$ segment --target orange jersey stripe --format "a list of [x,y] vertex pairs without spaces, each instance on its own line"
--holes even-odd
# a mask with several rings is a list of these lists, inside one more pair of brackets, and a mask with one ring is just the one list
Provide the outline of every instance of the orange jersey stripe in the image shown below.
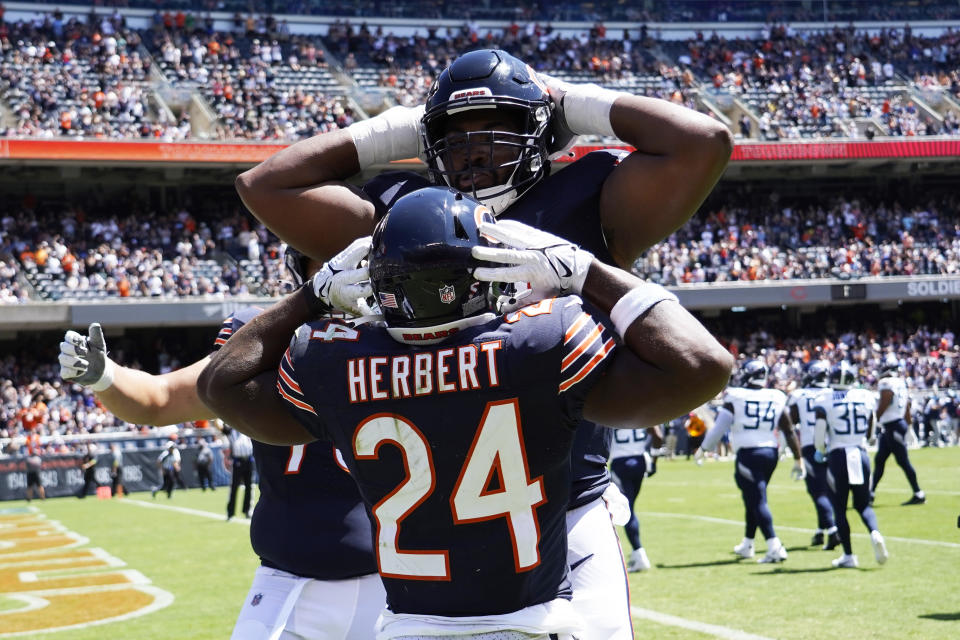
[[612,351],[615,343],[611,337],[586,365],[582,368],[573,376],[562,382],[559,386],[559,392],[563,392],[579,382],[584,378]]
[[298,383],[289,376],[286,372],[282,366],[278,370],[280,376],[287,384],[292,390],[302,395],[302,391]]
[[317,415],[314,409],[309,404],[296,399],[289,395],[281,386],[279,382],[277,384],[277,388],[282,397],[295,406],[312,414]]
[[564,337],[564,344],[568,343],[583,327],[591,317],[588,313],[581,313],[568,329]]
[[598,325],[564,358],[561,364],[561,371],[565,370],[571,365],[590,347],[601,338],[603,328]]

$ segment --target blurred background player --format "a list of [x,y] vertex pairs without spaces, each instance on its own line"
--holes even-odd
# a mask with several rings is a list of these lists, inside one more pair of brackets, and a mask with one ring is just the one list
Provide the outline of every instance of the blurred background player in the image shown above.
[[77,494],[78,498],[85,498],[91,488],[95,488],[98,485],[95,477],[95,471],[98,459],[97,456],[97,446],[94,442],[90,442],[83,447],[83,451],[80,468],[83,472],[83,483]]
[[831,368],[829,383],[833,392],[819,396],[815,408],[818,418],[815,436],[815,445],[820,459],[825,455],[828,467],[827,482],[830,492],[839,535],[844,553],[832,562],[835,568],[857,568],[859,559],[852,552],[849,522],[846,515],[849,494],[853,494],[853,504],[870,534],[871,543],[878,563],[884,564],[888,557],[885,540],[878,530],[877,518],[869,502],[868,480],[870,476],[870,463],[864,446],[873,434],[876,401],[872,393],[863,388],[852,388],[858,381],[856,370],[847,361],[842,361]]
[[[474,194],[500,218],[519,220],[579,244],[603,262],[628,269],[643,252],[686,222],[711,190],[728,163],[732,148],[731,133],[715,119],[669,102],[607,90],[592,84],[572,85],[537,75],[527,64],[502,50],[478,50],[463,54],[437,77],[423,107],[395,107],[373,118],[296,143],[238,177],[237,190],[250,211],[282,239],[316,259],[328,259],[355,238],[372,232],[374,224],[400,197],[431,182]],[[633,637],[619,545],[602,496],[611,486],[607,465],[611,434],[595,425],[583,424],[573,449],[574,485],[568,518],[574,604],[587,618],[616,600],[623,614],[591,618],[587,640],[619,640]],[[632,152],[603,150],[588,154],[557,174],[550,175],[550,158],[562,154],[578,134],[616,136],[636,149]],[[431,180],[412,172],[390,172],[374,178],[360,190],[341,182],[371,165],[420,156],[426,160]]]
[[811,542],[812,546],[821,546],[825,550],[831,550],[839,544],[839,538],[826,482],[826,463],[817,460],[814,436],[817,417],[815,409],[819,395],[830,393],[828,380],[830,372],[830,366],[826,361],[816,360],[809,363],[803,372],[800,386],[789,394],[787,404],[792,422],[797,427],[806,475],[805,479],[807,491],[813,501],[817,515],[817,528]]
[[[564,519],[570,487],[569,457],[581,408],[596,422],[615,426],[658,421],[696,406],[717,391],[729,376],[730,355],[662,289],[602,264],[566,241],[512,221],[481,224],[482,234],[506,245],[507,250],[481,246],[476,222],[490,211],[447,189],[430,188],[408,195],[396,203],[375,231],[368,269],[387,326],[319,321],[297,328],[311,317],[313,287],[286,299],[232,337],[203,373],[198,384],[203,399],[227,421],[259,438],[288,443],[328,434],[344,455],[378,526],[378,562],[390,605],[381,618],[380,639],[464,635],[511,630],[546,639],[546,633],[571,634],[578,616],[570,608]],[[479,280],[532,282],[540,290],[579,293],[611,315],[628,347],[618,347],[575,298],[548,299],[503,316],[492,314],[489,287]],[[521,266],[479,268],[471,257]],[[449,426],[453,413],[461,424],[477,425],[475,434]],[[609,603],[594,615],[620,615],[616,603]],[[696,371],[704,386],[680,385]],[[296,339],[288,345],[282,338],[296,330]],[[279,374],[271,366],[281,358]],[[489,493],[491,480],[500,488]]]
[[772,514],[767,503],[766,489],[779,458],[776,428],[782,433],[796,461],[790,475],[797,481],[805,476],[799,444],[789,417],[785,412],[786,396],[782,391],[766,388],[768,369],[763,360],[755,359],[744,363],[739,380],[740,387],[731,387],[726,390],[716,421],[704,440],[703,450],[712,452],[724,433],[730,430],[732,445],[736,453],[735,481],[740,489],[745,508],[745,536],[741,543],[734,547],[734,553],[743,558],[752,558],[754,554],[754,538],[758,526],[766,539],[767,551],[757,562],[764,563],[778,563],[787,559],[787,551],[775,533]]
[[32,433],[27,436],[27,447],[26,470],[27,479],[26,496],[27,502],[31,501],[35,493],[42,499],[46,499],[45,490],[42,482],[41,473],[43,464],[39,434]]
[[111,483],[111,495],[117,497],[122,496],[124,491],[122,475],[123,465],[123,455],[118,443],[113,443],[110,445],[111,463],[110,471]]
[[253,444],[250,438],[224,423],[218,421],[216,422],[227,439],[229,458],[229,464],[228,469],[231,473],[231,482],[226,510],[228,521],[232,519],[236,512],[236,500],[239,487],[243,486],[243,493],[242,512],[245,517],[250,518],[251,512],[253,465]]
[[878,382],[879,400],[877,408],[877,420],[881,428],[870,488],[870,503],[875,499],[876,489],[883,476],[887,459],[892,454],[904,473],[913,491],[913,495],[903,505],[925,504],[925,494],[919,486],[916,472],[910,461],[907,446],[907,434],[910,428],[906,419],[910,415],[911,401],[906,382],[900,375],[901,366],[898,358],[893,354],[888,354],[883,361]]
[[639,494],[644,478],[654,474],[656,469],[655,462],[651,454],[651,447],[656,449],[663,445],[663,438],[658,426],[639,429],[621,429],[615,431],[610,455],[613,480],[625,497],[629,506],[629,519],[624,526],[625,532],[632,549],[627,565],[627,571],[632,572],[646,571],[652,567],[641,542],[639,521],[635,512],[635,502]]
[[[261,640],[266,637],[301,638],[305,640],[369,640],[386,598],[373,555],[371,524],[352,478],[339,464],[331,443],[317,441],[304,446],[272,446],[254,441],[253,445],[261,490],[250,523],[251,546],[261,560],[231,636],[232,640]],[[122,419],[139,424],[171,424],[215,417],[197,396],[197,378],[209,360],[209,356],[171,373],[156,375],[115,365],[107,356],[100,324],[93,324],[86,337],[69,331],[61,345],[61,377],[97,389],[97,399]],[[212,350],[218,349],[232,334],[261,311],[258,307],[242,308],[224,321]],[[290,249],[284,258],[294,282],[298,285],[319,266]]]
[[200,437],[198,443],[200,447],[196,460],[196,468],[200,487],[204,492],[208,488],[213,492],[215,489],[212,476],[212,471],[213,453],[205,437]]
[[158,491],[162,491],[166,492],[168,499],[172,498],[172,494],[174,490],[176,482],[176,477],[181,465],[181,454],[174,441],[170,440],[167,444],[165,450],[158,456],[157,465],[161,469],[162,480],[161,485],[153,489],[151,494],[154,499]]

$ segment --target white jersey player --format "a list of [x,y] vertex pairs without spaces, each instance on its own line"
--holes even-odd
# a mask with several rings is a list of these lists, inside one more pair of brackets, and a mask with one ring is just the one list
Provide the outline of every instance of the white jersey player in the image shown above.
[[724,404],[718,413],[716,421],[705,437],[702,448],[711,451],[729,429],[736,458],[735,479],[742,495],[746,516],[744,541],[734,547],[734,552],[742,558],[754,557],[754,534],[759,526],[767,542],[767,552],[758,562],[765,563],[777,563],[787,559],[787,552],[775,532],[772,515],[767,504],[766,489],[779,458],[776,428],[782,432],[795,458],[792,476],[800,480],[805,474],[800,458],[800,449],[790,418],[785,412],[786,396],[782,391],[765,388],[769,369],[761,359],[747,361],[743,368],[740,382],[742,386],[728,388],[724,396]]
[[870,490],[870,500],[872,505],[878,483],[883,475],[886,461],[891,454],[903,470],[913,490],[913,496],[903,505],[925,504],[926,497],[919,485],[916,472],[909,459],[907,441],[911,403],[906,382],[900,375],[901,364],[894,354],[887,354],[881,367],[881,377],[878,383],[879,405],[877,409],[878,421],[882,431],[878,439],[878,449],[874,462],[874,467]]
[[632,572],[646,571],[652,567],[641,542],[639,521],[634,511],[634,503],[640,492],[644,478],[654,474],[656,470],[655,462],[649,452],[650,447],[662,445],[662,436],[657,427],[628,430],[614,430],[610,454],[612,478],[624,496],[629,509],[629,518],[624,525],[625,532],[632,549],[627,565],[627,571]]
[[830,550],[836,547],[839,543],[833,510],[826,483],[826,464],[816,460],[814,441],[815,424],[817,419],[815,408],[820,397],[831,392],[828,387],[829,365],[826,361],[813,361],[806,367],[801,380],[801,387],[791,392],[788,397],[787,407],[793,422],[797,427],[806,475],[806,487],[816,509],[818,524],[810,545],[818,546],[822,545],[824,550]]
[[820,458],[827,451],[827,480],[839,535],[844,554],[832,562],[834,567],[854,568],[858,566],[858,559],[852,552],[849,524],[846,515],[848,496],[852,493],[854,506],[869,531],[877,562],[882,565],[888,557],[885,542],[878,529],[876,516],[869,502],[868,480],[871,466],[864,446],[872,435],[875,420],[874,411],[876,404],[874,395],[869,390],[853,387],[857,380],[856,370],[846,361],[833,366],[830,376],[831,393],[821,396],[816,407],[817,415],[825,421],[817,424],[815,435],[815,445]]

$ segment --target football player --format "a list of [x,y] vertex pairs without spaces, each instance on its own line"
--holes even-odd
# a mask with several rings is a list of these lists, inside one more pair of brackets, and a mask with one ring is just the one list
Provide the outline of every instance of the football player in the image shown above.
[[629,519],[624,526],[625,532],[632,549],[627,565],[628,572],[636,572],[645,571],[651,568],[651,564],[641,543],[639,522],[634,509],[634,504],[639,494],[644,478],[654,474],[656,469],[654,459],[651,454],[650,447],[659,448],[664,441],[658,426],[648,428],[615,431],[610,453],[612,478],[625,497],[629,508]]
[[[276,234],[318,260],[328,259],[356,237],[371,233],[374,224],[399,197],[432,182],[472,193],[502,219],[515,219],[578,243],[604,263],[628,268],[645,250],[688,221],[723,172],[732,150],[731,133],[718,121],[666,101],[606,90],[592,84],[569,85],[539,74],[515,57],[501,50],[479,50],[463,54],[438,76],[424,105],[415,108],[395,107],[373,118],[294,144],[238,177],[237,190],[248,208]],[[568,526],[575,604],[588,618],[616,601],[622,614],[592,617],[587,640],[615,640],[633,637],[620,548],[602,497],[611,486],[607,464],[611,434],[586,422],[577,433]],[[580,134],[616,137],[635,148],[634,152],[602,150],[590,153],[551,176],[551,158],[561,156]],[[428,164],[430,180],[412,172],[390,172],[374,178],[361,189],[340,182],[374,165],[420,156]]]
[[853,387],[857,382],[857,372],[847,361],[842,361],[831,368],[829,382],[832,392],[818,397],[815,408],[818,419],[815,434],[815,444],[818,460],[827,459],[827,483],[831,497],[843,554],[831,562],[835,568],[857,568],[859,559],[852,552],[850,529],[846,514],[848,498],[852,492],[854,506],[868,530],[877,563],[884,564],[888,557],[885,540],[878,530],[877,518],[869,502],[868,480],[870,475],[869,458],[865,449],[866,442],[872,438],[875,420],[874,408],[877,404],[872,393],[865,389]]
[[[261,560],[231,636],[232,640],[258,640],[276,637],[320,640],[333,637],[351,640],[369,640],[386,597],[376,571],[370,523],[353,480],[338,461],[333,444],[319,441],[297,446],[271,446],[254,440],[254,457],[259,477],[260,496],[250,522],[251,545]],[[107,409],[133,424],[173,424],[214,417],[212,412],[198,399],[197,378],[209,360],[209,356],[191,365],[165,375],[153,375],[116,365],[108,356],[100,324],[92,324],[86,337],[69,330],[61,346],[60,362],[62,379],[90,386]],[[212,350],[217,351],[232,335],[261,312],[260,308],[250,307],[239,310],[224,321]],[[284,258],[297,285],[318,266],[289,248]]]
[[[772,514],[767,503],[766,489],[779,459],[777,429],[782,433],[796,461],[790,475],[796,480],[804,478],[806,473],[801,461],[800,447],[791,421],[785,410],[786,396],[782,391],[766,388],[768,368],[762,359],[752,359],[743,365],[739,379],[740,387],[731,387],[726,390],[717,418],[704,440],[702,450],[711,452],[729,429],[732,445],[736,453],[735,481],[741,492],[745,508],[745,535],[741,543],[734,547],[734,553],[743,558],[754,558],[754,538],[758,526],[766,539],[767,549],[765,555],[757,560],[761,563],[778,563],[787,559],[787,551],[775,533]],[[698,460],[703,455],[702,451],[697,454]]]
[[910,414],[911,401],[905,380],[900,376],[900,361],[893,353],[886,355],[882,363],[878,388],[880,396],[877,411],[878,421],[882,429],[879,440],[870,488],[870,503],[874,500],[876,489],[883,475],[886,461],[892,452],[898,465],[902,468],[913,491],[913,496],[902,505],[925,504],[925,494],[919,485],[916,472],[910,461],[906,441],[909,426],[906,419]]
[[[366,276],[366,269],[319,277],[234,335],[200,376],[200,396],[224,419],[258,439],[287,444],[329,436],[340,449],[375,520],[378,564],[389,597],[378,634],[379,639],[435,636],[533,638],[579,633],[579,618],[571,606],[565,519],[571,488],[570,454],[581,414],[598,423],[619,427],[654,424],[695,407],[720,389],[729,376],[732,358],[668,291],[598,262],[587,252],[555,236],[512,221],[493,223],[487,208],[455,191],[435,186],[399,199],[374,232],[368,274],[386,325],[323,320],[305,325],[328,290],[332,296]],[[580,295],[611,317],[612,329],[597,322],[576,295],[547,299],[502,315],[490,311],[495,294],[487,282],[530,282],[540,291]],[[694,374],[706,377],[703,387],[681,384]],[[608,605],[598,615],[618,615]],[[481,235],[500,243],[489,247]]]
[[817,462],[815,458],[814,434],[816,419],[815,408],[817,399],[821,394],[829,393],[828,382],[830,367],[826,361],[816,360],[809,363],[803,373],[800,386],[789,394],[787,404],[792,422],[797,426],[806,475],[805,479],[807,491],[813,501],[816,510],[818,525],[810,545],[821,546],[825,550],[833,550],[839,543],[834,515],[826,484],[826,465],[822,462]]

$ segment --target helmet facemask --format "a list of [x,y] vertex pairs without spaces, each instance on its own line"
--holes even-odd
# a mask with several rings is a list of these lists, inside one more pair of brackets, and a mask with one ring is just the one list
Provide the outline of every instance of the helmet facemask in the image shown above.
[[[432,108],[424,118],[425,153],[430,177],[434,183],[451,187],[470,195],[490,208],[497,216],[549,172],[548,145],[551,108],[547,100],[539,103],[513,98],[482,96],[452,100]],[[479,116],[490,114],[490,120],[502,119],[514,123],[515,131],[486,129],[457,131],[455,116],[462,113]]]

